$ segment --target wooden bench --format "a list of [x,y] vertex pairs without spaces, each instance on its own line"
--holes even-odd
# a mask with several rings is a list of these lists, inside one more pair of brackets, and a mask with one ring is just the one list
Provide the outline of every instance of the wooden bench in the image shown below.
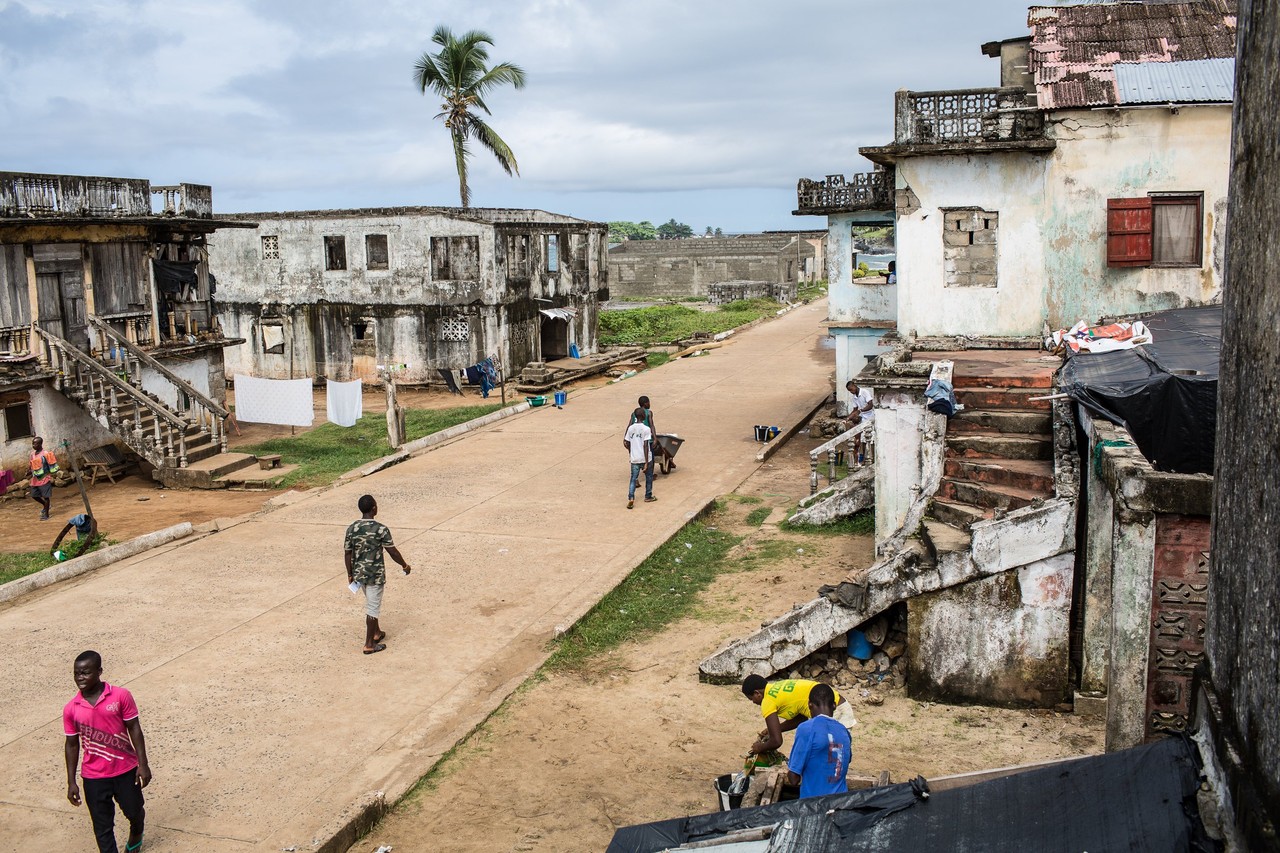
[[261,455],[256,457],[261,470],[269,470],[280,466],[281,462],[281,455]]
[[124,476],[131,462],[116,445],[107,445],[102,447],[87,451],[82,455],[82,464],[90,475],[90,486],[95,485],[97,477],[101,474],[105,474],[111,483],[115,485],[115,476]]

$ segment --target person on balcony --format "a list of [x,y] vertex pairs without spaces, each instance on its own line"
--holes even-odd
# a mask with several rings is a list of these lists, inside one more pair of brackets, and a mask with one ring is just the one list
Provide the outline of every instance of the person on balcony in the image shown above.
[[32,441],[33,450],[30,459],[30,497],[42,506],[41,521],[50,519],[51,498],[53,485],[53,476],[59,472],[58,462],[52,451],[43,450],[43,437],[35,436]]
[[[846,384],[846,389],[850,395],[850,410],[845,419],[846,429],[850,429],[863,422],[868,425],[867,431],[872,430],[875,416],[870,389],[861,389],[852,378]],[[868,445],[864,440],[865,433],[854,437],[853,442],[853,451],[856,461],[860,464],[866,461],[865,449]]]

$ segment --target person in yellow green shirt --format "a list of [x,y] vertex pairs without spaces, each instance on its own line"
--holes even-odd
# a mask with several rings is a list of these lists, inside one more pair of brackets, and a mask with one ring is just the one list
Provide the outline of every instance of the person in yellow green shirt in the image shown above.
[[[761,754],[780,749],[783,742],[783,734],[796,728],[810,718],[809,696],[812,690],[819,682],[807,679],[792,679],[768,682],[761,676],[752,674],[746,677],[742,684],[742,692],[751,701],[760,707],[766,726],[749,750],[750,754]],[[835,700],[834,719],[849,728],[856,724],[850,706],[833,688]]]

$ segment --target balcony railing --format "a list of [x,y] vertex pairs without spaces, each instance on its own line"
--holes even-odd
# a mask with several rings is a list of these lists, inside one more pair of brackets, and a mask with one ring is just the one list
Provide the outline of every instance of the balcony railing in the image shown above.
[[953,143],[981,143],[1027,141],[1045,138],[1043,114],[1038,110],[1033,96],[1021,87],[923,92],[897,91],[895,101],[895,145],[931,145]]
[[[211,187],[183,183],[173,187],[150,187],[148,180],[7,172],[0,172],[0,218],[20,218],[81,217],[91,218],[144,217],[158,214],[196,218],[212,218]],[[152,210],[152,194],[160,196],[161,210]]]
[[865,210],[890,210],[893,206],[894,184],[894,173],[892,169],[878,169],[874,172],[854,174],[847,178],[843,175],[829,175],[822,181],[800,178],[797,189],[799,211],[819,213]]

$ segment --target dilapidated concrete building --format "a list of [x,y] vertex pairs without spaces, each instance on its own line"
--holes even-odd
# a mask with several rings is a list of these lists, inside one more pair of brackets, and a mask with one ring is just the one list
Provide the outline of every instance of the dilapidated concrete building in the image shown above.
[[384,208],[240,214],[236,219],[256,223],[256,229],[219,234],[210,244],[210,262],[218,277],[220,320],[228,333],[246,338],[247,344],[228,360],[227,372],[272,378],[324,377],[336,380],[376,380],[379,365],[407,365],[399,379],[415,384],[438,380],[438,370],[458,370],[495,356],[509,376],[527,363],[565,357],[574,346],[583,355],[596,351],[598,304],[608,296],[605,258],[607,225],[537,210],[429,207]]
[[79,452],[119,444],[154,467],[159,478],[226,450],[224,349],[243,342],[223,335],[216,322],[215,287],[207,265],[206,238],[217,229],[246,227],[213,217],[211,188],[201,185],[151,186],[147,180],[0,172],[0,406],[3,410],[0,465],[25,478],[32,435],[40,434],[55,453],[66,440]]
[[614,298],[678,299],[684,297],[708,297],[716,284],[756,282],[766,288],[788,287],[793,295],[797,283],[821,278],[824,232],[767,232],[729,237],[690,238],[671,240],[630,240],[611,246],[608,253],[610,295]]
[[[1173,474],[1130,458],[1132,441],[1054,394],[1059,357],[1040,352],[1043,329],[1216,302],[1222,291],[1235,34],[1233,2],[1113,3],[1029,9],[1030,36],[986,45],[983,51],[1002,60],[1000,88],[897,93],[894,141],[860,151],[877,165],[869,174],[800,181],[797,214],[827,215],[831,329],[837,340],[837,388],[843,405],[847,378],[875,391],[874,490],[878,560],[805,606],[703,661],[704,676],[726,678],[790,667],[840,634],[901,600],[908,606],[910,689],[918,695],[972,701],[1050,706],[1073,699],[1108,716],[1108,746],[1122,747],[1187,725],[1190,672],[1201,657],[1210,481],[1206,474]],[[887,221],[895,223],[897,279],[852,278],[851,226]],[[930,382],[948,382],[965,411],[949,418],[930,410],[924,393]],[[1082,512],[1101,533],[1089,538],[1076,524]],[[1082,503],[1081,468],[1091,466]]]

